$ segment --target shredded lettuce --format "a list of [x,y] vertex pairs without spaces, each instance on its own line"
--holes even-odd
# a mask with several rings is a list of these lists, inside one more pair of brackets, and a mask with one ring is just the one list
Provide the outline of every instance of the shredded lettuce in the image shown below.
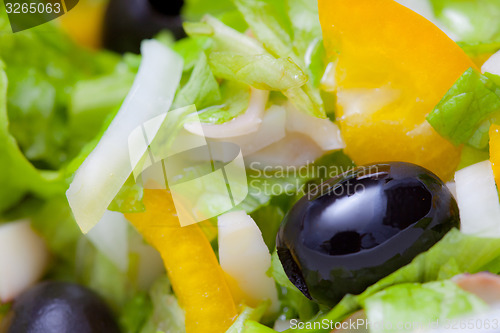
[[9,131],[9,122],[7,114],[7,77],[3,69],[5,65],[0,62],[0,164],[2,167],[0,174],[0,182],[2,186],[0,190],[0,212],[2,212],[16,203],[28,193],[32,193],[41,198],[48,198],[64,191],[64,185],[60,182],[58,173],[43,172],[36,169],[23,154],[19,148],[14,138]]
[[210,39],[206,37],[198,37],[194,38],[188,37],[178,41],[172,45],[172,49],[180,55],[184,60],[184,65],[183,70],[186,71],[192,70],[199,60],[200,54],[210,47],[211,43]]
[[119,322],[123,333],[140,333],[142,329],[146,324],[147,321],[153,310],[152,302],[147,293],[141,292],[136,295],[123,306],[119,319]]
[[[184,25],[187,34],[192,37],[210,37],[214,43],[208,51],[208,61],[215,76],[221,78],[241,82],[259,89],[280,91],[292,101],[299,109],[316,117],[325,118],[324,107],[319,92],[309,81],[308,70],[319,67],[306,67],[303,60],[295,54],[291,42],[290,32],[283,26],[290,26],[289,18],[275,8],[279,1],[268,3],[261,1],[256,2],[242,1],[236,1],[238,8],[243,14],[258,40],[252,38],[233,29],[211,16],[206,16],[201,23],[188,23]],[[282,15],[281,19],[274,16],[259,16],[264,14],[269,15]],[[265,21],[260,19],[266,17]]]
[[209,51],[218,52],[232,52],[244,54],[261,54],[265,53],[265,50],[258,41],[226,25],[216,18],[206,14],[200,22],[194,23],[188,22],[184,23],[184,28],[188,36],[196,38],[201,37],[210,37],[212,44]]
[[500,26],[497,21],[500,17],[500,3],[496,0],[430,0],[437,18],[452,32],[463,42],[477,42],[500,41]]
[[199,111],[199,120],[205,123],[216,124],[222,124],[234,118],[243,113],[248,109],[250,102],[250,87],[244,84],[238,83],[234,81],[225,81],[221,83],[220,88],[221,100],[218,105],[211,106]]
[[143,187],[136,183],[132,176],[127,179],[127,180],[120,190],[111,203],[108,207],[108,210],[120,212],[125,213],[135,213],[144,211],[145,207],[142,201],[144,191]]
[[[303,57],[307,66],[307,55],[312,45],[323,45],[322,40],[322,32],[319,20],[317,1],[299,0],[287,0],[286,3],[288,10],[288,14],[289,18],[292,23],[293,37],[293,44],[295,52],[301,57]],[[321,71],[313,71],[313,73],[320,73]]]
[[[53,257],[55,264],[51,266],[46,276],[46,279],[71,281],[83,284],[90,287],[102,296],[112,307],[115,313],[119,317],[123,332],[134,333],[139,333],[146,322],[152,310],[151,302],[148,296],[142,291],[145,286],[141,286],[139,269],[144,266],[130,264],[127,272],[122,271],[83,236],[71,213],[69,206],[65,197],[61,195],[44,203],[31,217],[32,225],[35,229],[45,240]],[[131,244],[129,251],[130,260],[133,261],[133,254],[135,250]],[[140,237],[134,230],[130,230],[129,236]],[[151,255],[146,260],[152,261]]]
[[156,333],[160,331],[164,333],[185,333],[184,316],[184,312],[179,305],[177,299],[173,294],[169,280],[165,277],[161,277],[155,283],[151,288],[149,293],[152,303],[153,310],[145,324],[140,331],[140,333]]
[[[411,263],[379,281],[357,296],[349,295],[345,296],[343,300],[329,312],[315,320],[319,322],[324,319],[340,322],[356,311],[362,308],[365,301],[372,296],[390,287],[410,283],[423,283],[448,280],[459,274],[466,273],[475,273],[487,271],[497,274],[500,272],[500,243],[497,238],[483,238],[463,234],[454,228],[439,242],[429,250],[416,257]],[[329,333],[328,329],[291,329],[286,332]]]
[[460,42],[456,43],[465,51],[467,55],[473,59],[480,59],[481,63],[489,58],[493,54],[500,50],[500,40],[495,42],[478,42],[472,43]]
[[285,214],[282,208],[277,205],[271,203],[251,213],[251,216],[254,220],[258,226],[262,233],[263,239],[271,252],[275,247],[275,242],[277,233],[280,225],[283,219]]
[[428,122],[433,126],[436,131],[456,145],[465,143],[477,149],[485,149],[488,145],[488,133],[490,125],[497,122],[500,115],[500,88],[496,85],[492,79],[478,73],[474,69],[470,68],[459,78],[430,114],[427,117]]
[[416,257],[411,263],[373,285],[363,293],[364,297],[392,285],[410,282],[426,282],[449,279],[458,274],[465,273],[475,273],[483,271],[489,271],[493,273],[500,273],[500,242],[495,238],[484,238],[466,235],[463,234],[457,230],[451,230],[444,238],[428,251]]
[[[155,41],[146,41],[142,43],[143,51],[143,56],[140,68],[132,88],[116,116],[95,148],[78,169],[67,193],[68,200],[78,223],[84,232],[88,232],[98,221],[130,175],[134,166],[130,162],[128,142],[130,133],[144,122],[167,112],[170,108],[181,77],[183,60],[176,53],[160,43]],[[139,108],[142,112],[136,112]]]
[[182,12],[183,17],[188,21],[198,21],[205,15],[209,14],[217,18],[230,27],[243,33],[248,27],[240,13],[236,8],[232,0],[222,0],[209,2],[201,0],[186,0]]
[[388,288],[366,299],[363,305],[367,315],[368,322],[372,323],[370,327],[370,333],[384,333],[408,331],[415,329],[431,328],[431,324],[446,323],[446,320],[480,312],[489,309],[487,305],[478,297],[463,290],[449,280],[422,284],[414,283],[402,284]]
[[[132,84],[140,57],[119,59],[105,53],[89,54],[58,38],[26,32],[22,37],[0,36],[0,56],[7,65],[0,78],[0,162],[4,166],[0,173],[0,211],[14,212],[13,205],[23,199],[24,207],[18,207],[18,213],[26,213],[24,205],[39,210],[30,197],[49,199],[33,217],[33,225],[46,240],[58,263],[48,272],[48,277],[78,281],[94,289],[104,297],[118,314],[124,333],[184,333],[184,315],[165,276],[157,281],[148,294],[140,291],[136,279],[138,264],[125,274],[82,236],[61,193],[66,189],[65,178],[74,172],[96,146],[115,116]],[[315,0],[226,0],[214,2],[188,0],[183,14],[193,21],[208,13],[201,23],[188,23],[185,28],[190,37],[174,43],[165,39],[183,60],[181,85],[170,86],[176,92],[173,107],[195,104],[204,123],[223,124],[243,113],[249,107],[250,86],[273,91],[280,101],[286,97],[301,110],[317,117],[325,117],[325,105],[318,88],[325,69],[325,56]],[[419,256],[410,264],[376,283],[359,296],[347,295],[337,306],[328,312],[307,298],[289,281],[275,252],[269,273],[280,286],[281,315],[288,319],[317,320],[325,318],[338,322],[360,308],[366,309],[369,318],[424,320],[450,317],[484,309],[485,305],[475,297],[461,290],[448,280],[456,274],[486,270],[496,273],[500,272],[500,246],[497,240],[466,236],[454,230],[429,251]],[[427,119],[439,133],[454,143],[468,145],[462,161],[463,166],[485,156],[481,149],[487,148],[489,124],[500,121],[500,93],[498,76],[482,75],[470,69],[459,79]],[[305,186],[330,178],[331,174],[303,177],[299,175],[266,175],[249,169],[249,195],[239,207],[251,214],[261,229],[267,246],[274,249],[275,235],[284,214],[298,197],[297,192]],[[496,16],[499,5],[495,0],[432,0],[437,15],[465,42],[461,45],[469,54],[484,55],[500,48],[500,27],[488,18]],[[143,211],[142,189],[131,177],[125,176],[107,209],[122,212]],[[274,331],[260,323],[264,305],[256,309],[245,308],[227,333],[268,333]],[[312,168],[320,166],[349,168],[353,163],[343,153],[334,153],[317,162]],[[457,16],[470,21],[472,27],[466,31],[456,20]],[[194,167],[186,172],[196,177],[198,170]],[[327,332],[327,330],[294,330],[301,332]],[[255,38],[243,33],[248,27]],[[18,56],[20,52],[30,56],[20,60]],[[269,190],[273,187],[282,189],[278,194]],[[218,197],[208,203],[217,207]]]
[[81,80],[76,83],[72,92],[69,107],[69,131],[75,135],[70,142],[79,149],[98,135],[106,119],[110,114],[114,115],[125,98],[133,83],[136,71],[123,64],[116,71],[111,74],[87,80]]
[[231,326],[225,333],[245,333],[245,324],[250,321],[258,321],[263,317],[264,313],[269,305],[268,303],[261,303],[257,308],[245,307]]
[[[321,38],[317,38],[311,41],[306,52],[305,57],[306,65],[309,71],[311,82],[315,88],[318,88],[324,75],[326,68],[326,51],[324,47],[323,41]],[[328,113],[327,101],[324,101],[326,112]],[[320,93],[324,93],[321,90]]]
[[[305,50],[303,45],[307,40],[311,42],[320,37],[319,20],[317,13],[317,7],[313,6],[308,6],[300,2],[278,0],[268,1],[259,0],[255,1],[245,0],[233,0],[247,22],[252,31],[268,51],[276,57],[289,58],[305,72],[308,72],[305,65],[306,61],[307,47]],[[291,91],[284,91],[284,94],[296,105],[299,110],[321,118],[325,118],[324,106],[318,90],[313,88],[313,83],[309,81],[302,88],[303,92],[296,88]],[[303,23],[293,31],[292,24],[293,20],[298,18]],[[297,18],[298,13],[305,15]],[[311,13],[316,13],[315,19]],[[294,50],[294,45],[298,48]]]
[[292,48],[292,25],[288,16],[285,2],[280,0],[270,0],[266,1],[260,0],[234,0],[235,4],[256,37],[270,53],[276,57],[295,57]]
[[101,295],[116,313],[119,313],[126,302],[136,294],[137,289],[126,273],[121,270],[105,255],[96,249],[90,241],[83,237],[79,239],[76,260],[76,265],[74,273],[73,280],[86,286],[94,290]]
[[243,333],[275,333],[276,331],[255,321],[251,320],[248,320],[244,325]]
[[476,149],[469,146],[464,146],[462,150],[460,163],[459,164],[457,168],[457,170],[459,170],[469,166],[489,159],[489,151],[485,151]]
[[[138,250],[131,241],[128,251],[128,253],[130,263],[126,272],[121,269],[107,257],[104,253],[99,251],[88,239],[81,236],[76,244],[76,258],[73,258],[73,266],[66,276],[54,277],[59,279],[63,278],[80,283],[94,290],[103,297],[119,316],[126,310],[125,306],[141,295],[150,288],[154,288],[152,284],[164,271],[158,270],[150,274],[147,279],[141,278],[142,270],[152,270],[142,265],[140,261],[157,262],[157,258],[153,256],[151,252],[141,254],[136,252]],[[129,225],[129,241],[136,236],[134,231]]]
[[230,52],[214,52],[209,55],[209,62],[216,76],[223,78],[248,84],[258,89],[287,91],[287,90],[300,87],[307,82],[307,78],[303,71],[293,62],[288,58],[282,58],[276,59],[269,55],[264,54],[258,55],[237,54]]
[[281,168],[261,170],[253,167],[247,168],[248,194],[245,200],[236,208],[244,210],[248,213],[252,213],[258,209],[265,206],[273,199],[276,201],[272,204],[278,204],[284,211],[288,211],[290,205],[300,198],[314,186],[354,167],[353,161],[341,151],[337,151],[326,155],[311,164],[306,165],[299,169],[294,169],[290,170]]
[[219,86],[207,62],[207,59],[203,51],[200,55],[198,60],[188,81],[176,95],[173,105],[173,109],[195,104],[200,109],[214,104],[220,101],[221,97]]
[[287,319],[298,318],[303,321],[311,320],[317,313],[319,309],[317,304],[305,297],[289,280],[284,270],[276,251],[272,255],[270,274],[281,287],[280,299],[282,303],[282,309],[284,310],[284,314]]
[[0,328],[6,325],[2,325],[2,323],[3,319],[7,316],[10,310],[11,306],[11,304],[9,303],[3,304],[1,301],[0,304]]
[[[0,151],[2,166],[0,170],[2,187],[0,191],[0,212],[5,216],[10,216],[12,211],[20,212],[30,205],[28,199],[44,200],[64,193],[66,187],[64,170],[89,139],[88,134],[97,132],[101,125],[103,118],[95,114],[95,118],[75,129],[73,116],[70,105],[76,83],[82,80],[90,80],[113,72],[119,61],[119,57],[106,52],[91,52],[76,46],[57,26],[50,24],[17,33],[4,32],[0,36],[0,58],[2,62],[0,109],[2,125]],[[8,26],[8,18],[2,14],[0,18],[0,27]],[[86,96],[88,101],[97,96]]]
[[82,236],[80,231],[72,216],[71,212],[66,199],[62,194],[44,203],[31,218],[33,227],[46,241],[50,251],[56,256],[59,264],[65,263],[69,265],[74,265],[74,261],[76,256],[76,245],[78,241]]
[[72,89],[77,81],[112,72],[118,62],[119,57],[106,53],[93,54],[78,47],[73,43],[59,30],[49,24],[42,30],[36,28],[14,34],[6,33],[0,35],[0,57],[5,62],[7,76],[9,80],[8,99],[8,112],[11,125],[10,130],[27,158],[40,168],[56,170],[77,153],[80,147],[69,147],[65,144],[79,134],[71,132],[68,128],[68,106]]

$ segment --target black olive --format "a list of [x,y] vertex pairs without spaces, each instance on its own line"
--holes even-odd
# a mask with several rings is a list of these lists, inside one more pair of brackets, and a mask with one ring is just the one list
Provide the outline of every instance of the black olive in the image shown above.
[[45,281],[30,288],[14,301],[5,332],[12,333],[116,333],[120,331],[111,311],[103,301],[92,291],[79,285],[65,282],[55,282]]
[[179,39],[185,36],[182,26],[182,21],[180,13],[183,4],[183,0],[111,0],[107,8],[104,19],[103,38],[104,46],[109,49],[120,53],[129,52],[140,53],[140,44],[142,40],[154,37],[157,33],[163,30],[168,30],[172,32],[175,38]]
[[422,252],[427,250],[438,241],[451,229],[459,226],[459,214],[456,202],[445,184],[431,172],[417,165],[400,162],[392,162],[355,168],[320,185],[300,199],[284,218],[277,236],[277,252],[289,279],[308,297],[319,303],[333,306],[346,294],[358,294],[374,283],[405,265]]

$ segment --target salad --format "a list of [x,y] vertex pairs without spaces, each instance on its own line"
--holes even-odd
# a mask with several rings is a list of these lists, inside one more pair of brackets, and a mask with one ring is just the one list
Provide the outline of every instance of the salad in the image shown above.
[[500,331],[500,199],[500,1],[494,0],[261,0],[179,1],[83,0],[60,19],[12,34],[6,10],[0,10],[0,333],[92,332],[153,333],[391,332]]

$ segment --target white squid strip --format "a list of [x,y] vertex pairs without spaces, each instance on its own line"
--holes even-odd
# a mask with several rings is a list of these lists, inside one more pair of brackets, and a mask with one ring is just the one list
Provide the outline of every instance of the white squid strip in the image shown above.
[[141,48],[143,57],[139,70],[133,85],[118,113],[97,146],[78,169],[67,193],[67,197],[76,220],[82,230],[85,234],[101,219],[107,208],[132,172],[133,167],[129,157],[128,139],[133,130],[148,120],[168,112],[170,108],[182,74],[183,62],[182,58],[162,44],[153,40],[143,41]]
[[256,132],[259,128],[261,124],[269,94],[269,91],[261,90],[252,88],[249,106],[245,113],[223,124],[204,124],[200,127],[197,123],[185,123],[184,128],[188,131],[199,136],[203,136],[207,138],[219,139],[237,137]]
[[457,201],[460,212],[461,226],[462,233],[486,237],[500,237],[500,208],[499,199],[491,163],[487,160],[473,165],[458,171],[455,175]]

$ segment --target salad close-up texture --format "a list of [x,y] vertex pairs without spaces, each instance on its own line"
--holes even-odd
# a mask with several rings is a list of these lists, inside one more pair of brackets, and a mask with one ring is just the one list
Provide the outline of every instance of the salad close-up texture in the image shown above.
[[500,0],[82,0],[78,1],[6,0],[0,4],[0,333],[167,333],[500,332]]

